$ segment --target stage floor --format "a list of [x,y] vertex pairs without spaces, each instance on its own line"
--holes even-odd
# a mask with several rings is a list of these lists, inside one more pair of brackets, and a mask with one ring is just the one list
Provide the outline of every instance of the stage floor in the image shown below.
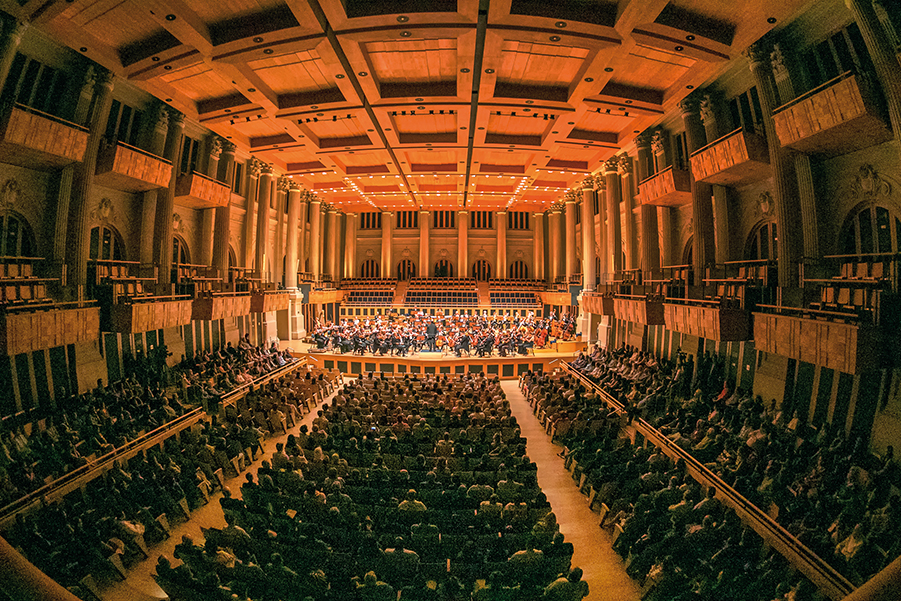
[[442,374],[485,373],[490,376],[496,375],[504,379],[516,378],[530,369],[534,371],[552,370],[556,363],[570,360],[586,347],[584,343],[575,341],[556,343],[553,348],[536,349],[528,355],[500,357],[495,352],[492,356],[480,357],[474,354],[458,358],[453,354],[443,354],[439,352],[408,353],[406,357],[387,355],[358,354],[317,351],[314,346],[293,341],[281,345],[306,356],[310,364],[330,369],[336,368],[345,374],[353,376],[373,372],[380,372],[393,375],[418,374]]

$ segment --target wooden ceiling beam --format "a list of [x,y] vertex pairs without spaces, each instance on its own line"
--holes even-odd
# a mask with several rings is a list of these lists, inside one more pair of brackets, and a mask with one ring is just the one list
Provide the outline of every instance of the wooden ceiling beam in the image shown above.
[[205,57],[210,56],[213,50],[213,44],[210,32],[205,22],[181,0],[157,0],[152,4],[139,0],[130,0],[135,12],[145,14],[182,43],[198,50]]

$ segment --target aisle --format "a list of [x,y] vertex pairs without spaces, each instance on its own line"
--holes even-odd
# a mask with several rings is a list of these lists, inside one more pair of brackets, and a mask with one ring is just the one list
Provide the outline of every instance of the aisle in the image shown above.
[[584,572],[584,579],[589,585],[590,592],[587,598],[592,601],[631,601],[640,599],[639,586],[626,575],[623,561],[612,549],[608,533],[599,527],[597,515],[588,508],[587,498],[578,492],[570,473],[564,469],[563,460],[557,454],[562,449],[553,444],[523,396],[516,380],[501,382],[511,406],[511,410],[522,430],[522,434],[527,440],[527,453],[531,460],[537,464],[539,485],[551,504],[566,540],[574,545],[573,566],[581,567]]

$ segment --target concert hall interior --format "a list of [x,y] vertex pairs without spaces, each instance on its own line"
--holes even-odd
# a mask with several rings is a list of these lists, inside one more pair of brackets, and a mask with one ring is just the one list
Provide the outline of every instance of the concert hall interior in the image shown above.
[[399,600],[820,601],[898,599],[901,582],[901,475],[894,454],[901,430],[901,1],[887,0],[0,0],[0,601]]

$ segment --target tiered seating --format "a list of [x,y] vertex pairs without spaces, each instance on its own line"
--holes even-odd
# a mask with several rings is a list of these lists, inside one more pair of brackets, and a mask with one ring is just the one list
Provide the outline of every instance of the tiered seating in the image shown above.
[[392,289],[396,287],[397,281],[391,278],[346,278],[341,280],[341,287],[345,289],[353,289],[357,290],[364,289]]
[[523,290],[531,290],[540,291],[544,290],[546,284],[544,280],[525,279],[502,279],[492,278],[488,280],[490,288],[497,291],[510,290],[518,291]]
[[173,273],[173,280],[177,285],[178,294],[183,294],[198,297],[218,290],[222,281],[217,269],[206,265],[186,264],[175,264],[172,269]]
[[407,306],[424,307],[470,307],[478,305],[478,293],[476,289],[476,280],[472,278],[442,278],[438,279],[420,278],[412,278],[403,303]]
[[252,268],[234,266],[229,268],[229,282],[232,286],[234,292],[248,292],[258,287],[262,280]]
[[691,277],[691,265],[662,266],[661,277],[653,277],[648,279],[644,279],[643,283],[652,287],[654,296],[667,299],[682,298],[686,296],[687,287]]
[[490,291],[490,298],[492,306],[497,307],[511,307],[515,308],[524,307],[541,307],[541,299],[533,292],[500,292]]
[[152,284],[156,281],[157,277],[141,277],[135,274],[141,263],[130,261],[99,260],[89,262],[89,281],[97,287],[104,289],[103,294],[111,294],[113,304],[126,300],[130,301],[146,299],[154,294]]
[[39,278],[34,275],[33,263],[42,260],[38,258],[26,258],[0,257],[0,302],[5,310],[36,308],[41,305],[53,302],[47,297],[47,284],[57,280],[48,278]]
[[394,296],[394,291],[389,289],[375,289],[373,290],[354,290],[347,292],[342,303],[349,306],[389,305],[393,302]]

